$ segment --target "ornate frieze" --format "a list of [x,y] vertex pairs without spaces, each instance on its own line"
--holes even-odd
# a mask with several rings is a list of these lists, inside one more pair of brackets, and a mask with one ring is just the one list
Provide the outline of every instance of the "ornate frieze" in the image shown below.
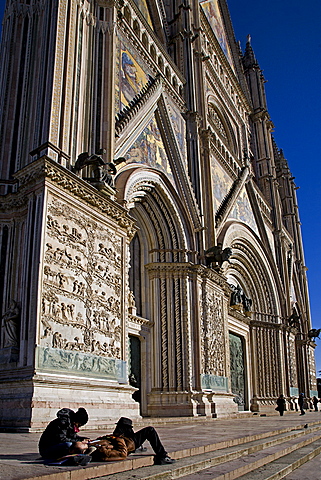
[[[317,391],[316,371],[314,352],[314,347],[310,345],[308,348],[308,356],[309,374],[309,378],[310,382],[309,387],[310,387],[310,391],[315,392]],[[316,393],[313,394],[316,395]]]
[[295,388],[298,386],[297,373],[297,367],[296,369],[297,361],[296,354],[295,341],[295,337],[292,333],[288,332],[287,347],[288,361],[289,373],[289,377],[290,387]]
[[64,373],[68,372],[73,374],[77,373],[83,376],[102,378],[117,381],[120,383],[126,383],[127,381],[126,362],[115,358],[108,358],[85,352],[68,352],[64,349],[37,346],[36,351],[36,361],[41,370],[53,373]]
[[224,310],[223,307],[223,296],[213,289],[212,289],[210,284],[206,282],[203,286],[202,303],[201,334],[202,369],[202,373],[211,375],[224,377],[226,375],[225,368],[226,347],[225,336]]
[[116,232],[49,194],[43,274],[43,286],[41,319],[43,327],[40,341],[41,345],[73,351],[95,353],[101,356],[120,358],[121,353],[122,317],[121,303],[122,253],[122,238]]

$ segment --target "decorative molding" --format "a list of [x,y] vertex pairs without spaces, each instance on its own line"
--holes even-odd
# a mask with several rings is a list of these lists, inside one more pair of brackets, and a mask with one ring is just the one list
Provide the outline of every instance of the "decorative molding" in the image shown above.
[[46,156],[44,156],[33,162],[14,174],[14,176],[19,182],[19,191],[26,193],[26,190],[30,190],[32,186],[40,183],[40,181],[48,181],[66,191],[75,197],[95,208],[99,213],[106,214],[114,220],[121,227],[126,229],[129,238],[133,237],[135,233],[135,220],[128,215],[128,210],[113,201],[102,193],[97,191],[96,189],[64,167],[58,164]]
[[201,346],[202,356],[202,373],[211,376],[226,377],[225,360],[227,352],[226,350],[224,312],[223,303],[223,296],[212,290],[207,285],[207,288],[203,287],[202,298],[201,338],[202,348]]

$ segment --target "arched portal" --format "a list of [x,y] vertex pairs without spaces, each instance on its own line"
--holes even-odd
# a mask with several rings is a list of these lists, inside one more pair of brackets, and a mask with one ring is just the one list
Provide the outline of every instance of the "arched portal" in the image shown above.
[[190,318],[190,263],[193,252],[193,235],[184,208],[171,184],[154,170],[135,166],[119,175],[117,187],[122,200],[129,207],[131,216],[135,218],[138,230],[130,245],[129,287],[135,299],[135,315],[130,315],[130,321],[134,324],[141,324],[143,328],[139,331],[142,344],[141,393],[141,410],[143,414],[154,415],[169,414],[169,408],[173,408],[171,415],[191,415],[193,407],[191,400],[192,390],[193,366],[191,360],[192,342],[192,328]]
[[[269,257],[269,252],[262,244],[256,235],[246,226],[232,221],[225,229],[221,238],[224,247],[228,246],[232,248],[231,264],[225,264],[224,274],[231,289],[231,299],[229,309],[229,317],[230,331],[235,334],[241,335],[248,354],[245,358],[244,365],[248,362],[247,368],[249,383],[245,389],[251,399],[255,395],[262,405],[272,405],[279,394],[285,391],[287,386],[286,372],[280,359],[285,357],[284,338],[283,334],[284,328],[280,305],[282,294],[279,287],[278,274],[272,267],[273,263]],[[244,298],[250,302],[245,303]]]

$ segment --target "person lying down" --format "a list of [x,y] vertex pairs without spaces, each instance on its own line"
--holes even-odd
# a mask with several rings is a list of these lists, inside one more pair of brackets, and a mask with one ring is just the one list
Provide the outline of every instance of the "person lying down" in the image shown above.
[[89,442],[88,445],[89,448],[94,447],[91,453],[92,461],[96,462],[100,462],[115,461],[124,460],[131,453],[135,452],[135,444],[133,440],[127,437],[110,435],[106,435],[94,440]]

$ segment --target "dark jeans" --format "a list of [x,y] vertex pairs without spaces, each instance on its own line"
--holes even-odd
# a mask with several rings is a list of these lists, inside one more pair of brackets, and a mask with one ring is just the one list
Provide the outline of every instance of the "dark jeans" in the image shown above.
[[167,454],[160,440],[157,432],[154,427],[150,426],[142,429],[136,432],[132,436],[133,441],[134,439],[136,449],[140,447],[144,442],[146,440],[148,440],[155,453],[158,458],[164,458]]
[[66,442],[58,444],[52,446],[41,452],[40,452],[42,457],[46,459],[54,459],[56,460],[64,456],[69,454],[70,447],[72,446],[72,442]]

